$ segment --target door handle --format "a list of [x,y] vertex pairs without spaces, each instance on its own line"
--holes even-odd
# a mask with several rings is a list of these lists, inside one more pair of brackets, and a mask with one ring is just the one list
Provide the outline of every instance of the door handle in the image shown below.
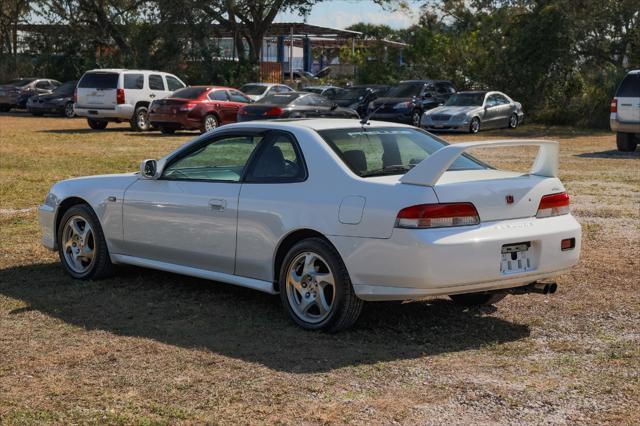
[[226,207],[226,200],[220,199],[211,199],[213,200],[209,200],[209,205],[212,211],[224,211]]

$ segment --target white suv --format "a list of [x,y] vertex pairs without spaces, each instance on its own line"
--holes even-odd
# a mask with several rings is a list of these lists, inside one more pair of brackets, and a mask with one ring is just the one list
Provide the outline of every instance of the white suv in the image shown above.
[[174,75],[158,71],[115,69],[88,70],[79,81],[76,89],[75,100],[75,111],[77,116],[86,117],[89,125],[92,129],[99,130],[105,129],[109,121],[116,122],[129,121],[133,129],[139,131],[149,130],[151,126],[148,119],[148,107],[153,100],[164,98],[174,91],[185,87],[184,83]]
[[640,70],[633,70],[628,73],[621,83],[611,104],[610,119],[611,130],[616,132],[616,139],[618,151],[631,152],[635,150],[637,145],[640,141]]

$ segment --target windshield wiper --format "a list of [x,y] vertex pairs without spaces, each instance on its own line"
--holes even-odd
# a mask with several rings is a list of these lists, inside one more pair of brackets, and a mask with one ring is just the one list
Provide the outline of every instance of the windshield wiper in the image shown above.
[[362,178],[363,177],[380,176],[389,174],[393,174],[396,172],[406,172],[415,166],[413,165],[391,165],[381,168],[368,171],[361,173]]

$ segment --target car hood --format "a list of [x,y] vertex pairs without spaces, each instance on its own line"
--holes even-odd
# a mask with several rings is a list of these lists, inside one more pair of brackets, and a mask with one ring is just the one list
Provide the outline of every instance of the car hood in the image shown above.
[[441,106],[430,110],[425,114],[429,115],[438,114],[452,115],[452,116],[464,113],[468,114],[482,110],[482,106]]

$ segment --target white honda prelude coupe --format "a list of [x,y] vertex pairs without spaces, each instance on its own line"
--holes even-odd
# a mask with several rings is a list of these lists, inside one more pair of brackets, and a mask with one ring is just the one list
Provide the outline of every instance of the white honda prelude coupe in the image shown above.
[[[420,129],[399,124],[341,119],[304,119],[249,122],[229,125],[198,137],[159,160],[143,160],[139,172],[69,179],[54,184],[39,211],[44,246],[58,252],[64,269],[75,279],[96,279],[109,275],[114,264],[136,265],[248,287],[279,295],[285,310],[292,320],[304,329],[336,331],[349,327],[358,319],[364,301],[405,300],[444,295],[463,305],[493,304],[507,294],[554,293],[557,285],[551,279],[578,263],[582,229],[569,211],[569,197],[558,177],[558,143],[534,140],[482,141],[451,145]],[[508,147],[517,145],[538,145],[538,154],[529,174],[497,170],[464,152],[474,147]]]

